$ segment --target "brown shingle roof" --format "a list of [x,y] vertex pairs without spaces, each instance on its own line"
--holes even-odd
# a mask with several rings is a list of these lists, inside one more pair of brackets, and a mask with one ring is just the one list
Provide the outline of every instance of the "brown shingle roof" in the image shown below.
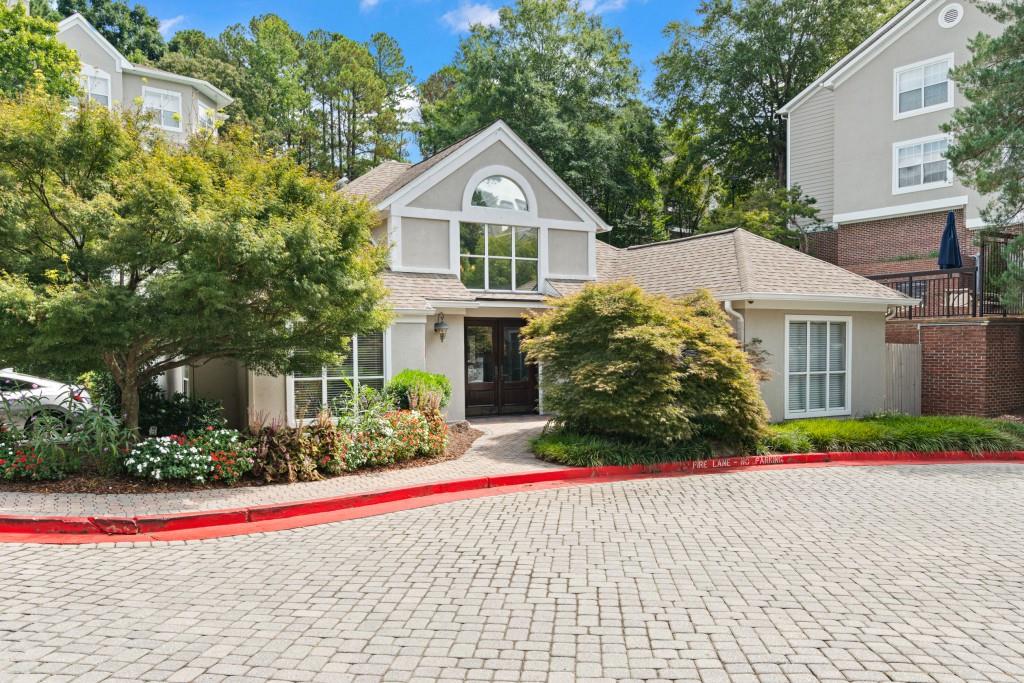
[[464,286],[459,278],[453,275],[385,271],[380,277],[389,291],[389,301],[394,308],[420,310],[429,309],[431,301],[462,301],[471,302],[475,300],[474,295]]
[[385,161],[361,176],[340,188],[343,193],[361,196],[375,204],[374,198],[379,194],[412,166],[410,164],[394,161]]
[[735,295],[790,296],[851,297],[894,301],[903,299],[902,295],[889,288],[839,267],[741,229],[732,229],[669,241],[620,249],[599,242],[597,260],[599,281],[631,278],[647,291],[677,297],[705,287],[716,297]]
[[445,148],[415,165],[387,160],[343,187],[340,191],[363,196],[373,204],[377,204],[400,190],[434,166],[485,131],[486,128],[477,131]]

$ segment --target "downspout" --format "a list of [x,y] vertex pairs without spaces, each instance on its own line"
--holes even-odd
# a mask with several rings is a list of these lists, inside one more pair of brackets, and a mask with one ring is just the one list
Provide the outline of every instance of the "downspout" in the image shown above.
[[725,300],[723,303],[724,310],[736,320],[737,335],[741,343],[741,347],[745,349],[745,320],[742,314],[737,311],[733,308],[731,300]]

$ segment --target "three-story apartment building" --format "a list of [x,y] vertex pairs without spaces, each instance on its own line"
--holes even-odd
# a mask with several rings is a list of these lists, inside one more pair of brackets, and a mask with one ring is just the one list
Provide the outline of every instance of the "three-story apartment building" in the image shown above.
[[[944,155],[952,139],[941,129],[957,109],[968,105],[949,72],[970,59],[969,40],[980,33],[999,35],[1004,27],[983,10],[986,0],[915,0],[783,107],[780,113],[787,119],[789,183],[815,199],[821,216],[833,229],[810,235],[807,249],[812,255],[882,282],[921,301],[917,306],[905,309],[887,325],[887,341],[921,346],[921,409],[927,413],[999,414],[1024,407],[1024,325],[1012,316],[1022,310],[1002,301],[996,288],[998,269],[1004,263],[999,236],[980,239],[986,198],[958,181]],[[953,213],[963,257],[963,269],[940,271],[936,262],[949,212]]]

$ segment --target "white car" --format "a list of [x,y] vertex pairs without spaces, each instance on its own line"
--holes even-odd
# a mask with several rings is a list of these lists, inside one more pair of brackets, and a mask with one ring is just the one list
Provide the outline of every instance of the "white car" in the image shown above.
[[0,423],[29,428],[35,420],[42,416],[62,417],[74,412],[90,409],[92,405],[90,396],[84,388],[38,377],[17,373],[9,368],[0,370]]

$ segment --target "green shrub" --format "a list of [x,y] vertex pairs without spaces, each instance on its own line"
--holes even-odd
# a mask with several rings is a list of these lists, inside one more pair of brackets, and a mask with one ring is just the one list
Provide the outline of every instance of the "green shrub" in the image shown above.
[[1024,426],[1007,421],[961,416],[932,416],[916,417],[893,414],[886,414],[859,419],[840,419],[824,418],[801,420],[770,426],[761,440],[759,451],[777,453],[800,452],[901,451],[933,452],[938,451],[961,451],[976,452],[1024,449]]
[[525,328],[523,346],[530,361],[543,365],[542,381],[546,408],[556,415],[556,423],[570,433],[604,435],[625,441],[669,444],[703,438],[743,447],[754,447],[768,416],[752,368],[736,340],[726,315],[707,292],[699,292],[680,301],[647,294],[633,283],[588,284],[579,294],[553,301],[550,309],[532,319]]
[[445,375],[431,373],[419,370],[406,369],[394,376],[385,387],[384,392],[399,408],[408,410],[411,406],[409,399],[410,394],[417,394],[421,396],[431,393],[439,394],[441,398],[440,407],[448,406],[452,392],[451,382]]
[[702,441],[681,442],[670,445],[643,442],[627,441],[605,436],[576,434],[559,429],[546,431],[530,443],[534,453],[540,459],[572,467],[592,467],[610,465],[654,464],[664,462],[702,459],[712,456],[709,447]]
[[[183,434],[212,427],[218,430],[226,425],[222,405],[214,400],[190,397],[177,393],[169,399],[153,379],[140,388],[140,420],[139,432],[144,436],[167,436],[175,434]],[[79,377],[79,381],[87,388],[95,404],[105,407],[111,414],[120,415],[121,398],[119,389],[108,372],[88,372]]]

